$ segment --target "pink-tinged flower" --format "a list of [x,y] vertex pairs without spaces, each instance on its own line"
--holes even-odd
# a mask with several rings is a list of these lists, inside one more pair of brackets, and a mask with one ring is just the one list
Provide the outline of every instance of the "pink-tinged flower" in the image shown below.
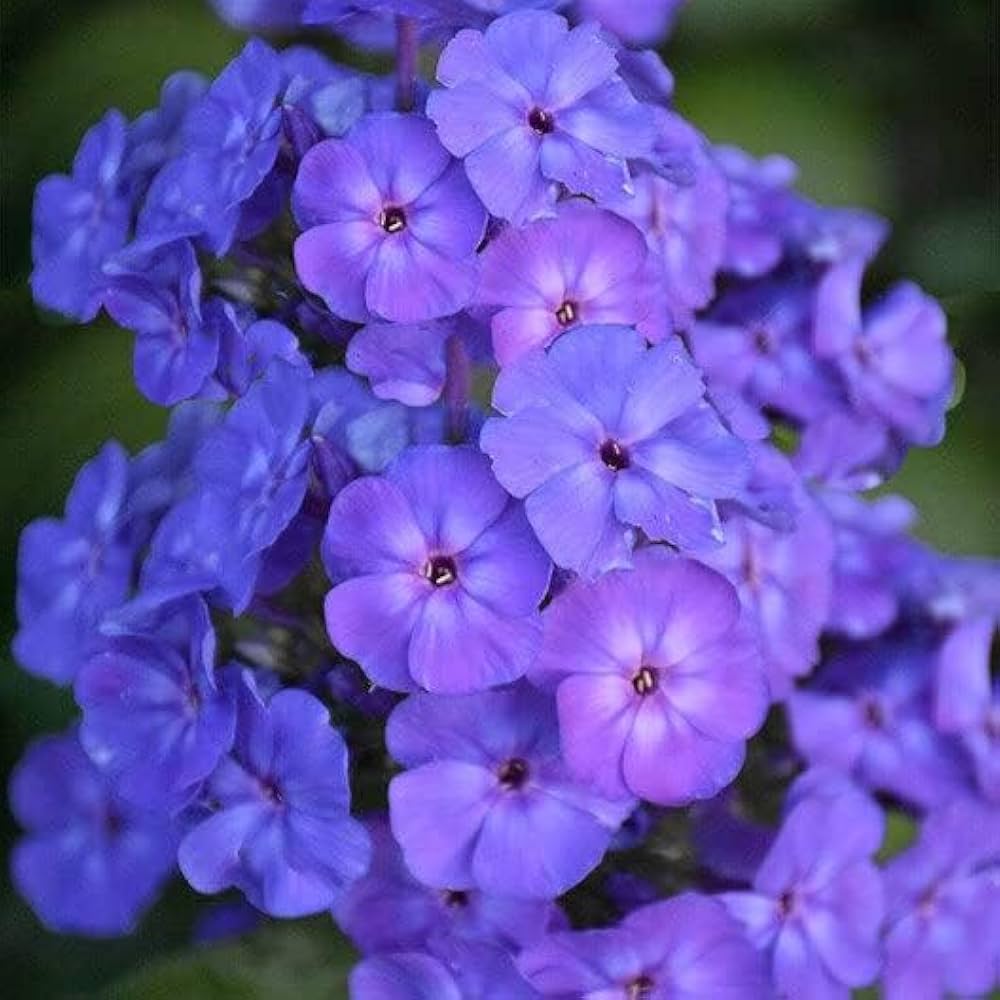
[[661,805],[679,805],[714,795],[734,779],[743,763],[746,740],[761,726],[768,703],[768,691],[754,637],[739,623],[740,605],[734,589],[720,574],[694,561],[648,552],[637,557],[635,570],[611,572],[589,584],[577,583],[557,598],[545,613],[543,647],[532,676],[540,683],[556,685],[563,752],[572,771],[601,790],[628,792]]
[[641,233],[627,221],[582,201],[562,204],[555,218],[536,221],[522,228],[508,227],[485,250],[482,261],[482,274],[476,297],[477,303],[495,309],[491,324],[494,350],[500,365],[510,364],[534,348],[549,346],[558,336],[580,325],[607,324],[637,325],[647,314],[644,271],[647,255]]

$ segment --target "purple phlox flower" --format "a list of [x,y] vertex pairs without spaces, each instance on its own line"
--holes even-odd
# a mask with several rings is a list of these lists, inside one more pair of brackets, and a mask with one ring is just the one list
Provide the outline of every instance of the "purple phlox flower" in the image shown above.
[[238,692],[238,713],[235,746],[207,782],[205,795],[211,814],[185,836],[177,856],[183,875],[198,892],[213,893],[232,887],[239,888],[255,907],[273,916],[296,917],[323,911],[331,906],[349,884],[367,870],[371,848],[365,828],[350,816],[347,748],[340,734],[331,727],[326,708],[313,696],[295,689],[278,690],[265,705],[248,673]]
[[853,639],[861,639],[878,635],[893,623],[899,611],[900,594],[899,580],[901,572],[909,564],[912,544],[908,533],[917,515],[911,503],[900,496],[888,495],[869,500],[848,492],[826,491],[817,495],[834,524],[835,547],[833,592],[827,629]]
[[206,325],[216,324],[218,328],[219,356],[214,378],[226,394],[239,397],[246,394],[252,384],[265,373],[276,358],[289,364],[307,368],[308,362],[300,349],[298,338],[287,326],[273,319],[249,317],[249,322],[243,322],[231,304],[219,298],[214,298],[204,302],[203,311]]
[[917,844],[890,862],[885,873],[887,908],[886,966],[883,983],[886,1000],[936,1000],[943,995],[987,996],[1000,985],[1000,815],[972,800],[959,800],[926,817]]
[[182,236],[201,238],[215,253],[223,253],[231,246],[239,222],[240,206],[251,198],[273,169],[281,144],[281,111],[276,105],[285,82],[278,56],[267,44],[254,38],[220,74],[203,97],[185,116],[182,131],[185,154],[165,165],[151,184],[138,224],[138,235],[161,239]]
[[626,159],[648,155],[656,134],[650,109],[636,100],[618,74],[618,63],[614,47],[602,38],[598,24],[590,23],[571,29],[564,18],[551,12],[521,11],[497,19],[482,33],[468,29],[459,33],[442,52],[436,75],[443,88],[430,93],[426,113],[436,123],[441,140],[450,152],[461,159],[474,189],[492,214],[518,223],[550,210],[560,183],[572,194],[584,194],[602,203],[617,196],[630,183]]
[[754,635],[739,623],[740,607],[736,591],[721,575],[699,563],[650,551],[637,556],[635,570],[610,572],[592,583],[573,585],[545,611],[543,646],[531,679],[556,686],[563,753],[573,773],[607,793],[626,791],[662,805],[678,805],[713,796],[733,780],[744,762],[745,741],[760,727],[767,709],[768,691]]
[[781,996],[848,1000],[851,988],[869,985],[879,973],[881,961],[879,939],[884,913],[883,887],[880,874],[872,859],[882,842],[883,826],[881,812],[866,796],[843,788],[839,794],[802,798],[787,814],[774,843],[758,870],[751,891],[723,893],[719,898],[744,926],[751,943],[767,955],[775,988]]
[[359,323],[377,317],[396,322],[416,323],[457,313],[471,300],[477,273],[475,251],[485,232],[486,214],[460,168],[438,141],[431,124],[423,118],[383,112],[363,117],[343,139],[329,139],[312,148],[301,163],[293,194],[293,209],[302,232],[294,246],[296,272],[307,289],[321,297],[334,314]]
[[555,706],[552,698],[522,683],[511,688],[450,698],[423,693],[413,695],[392,712],[386,730],[388,752],[407,770],[392,779],[389,790],[391,825],[408,867],[421,882],[440,890],[479,889],[487,893],[527,899],[552,899],[573,887],[601,862],[615,830],[635,805],[623,790],[615,797],[608,797],[571,778],[560,755]]
[[951,391],[954,359],[946,339],[946,316],[938,303],[909,282],[896,285],[886,296],[862,313],[860,295],[866,260],[854,256],[831,268],[818,287],[815,317],[815,349],[818,356],[831,359],[843,377],[852,403],[863,415],[879,417],[908,441],[920,445],[938,444],[944,432],[944,415]]
[[149,446],[134,457],[129,466],[128,507],[129,529],[138,548],[144,548],[164,514],[194,488],[193,462],[195,454],[208,433],[222,418],[224,412],[215,403],[199,400],[178,404],[171,411],[165,439]]
[[580,326],[599,324],[634,325],[648,316],[645,301],[647,252],[640,232],[627,221],[582,201],[562,203],[555,218],[538,220],[522,228],[507,227],[488,246],[482,257],[482,272],[475,302],[496,310],[491,321],[494,352],[501,366],[512,363],[533,349],[548,347],[557,337]]
[[234,686],[215,674],[215,638],[204,602],[193,596],[159,610],[145,628],[129,629],[108,639],[102,650],[83,664],[75,682],[75,697],[83,712],[79,740],[88,754],[115,782],[121,797],[150,808],[171,809],[187,803],[232,744],[235,724]]
[[38,304],[84,322],[92,321],[101,307],[106,283],[102,270],[105,261],[125,244],[130,231],[132,206],[122,175],[122,162],[125,155],[127,124],[120,112],[111,111],[85,134],[75,158],[72,175],[52,175],[40,182],[34,195],[33,218],[31,289]]
[[406,866],[401,852],[385,822],[375,821],[368,825],[373,847],[372,863],[367,874],[353,884],[334,909],[335,920],[363,953],[414,950],[419,950],[430,942],[458,938],[493,943],[506,949],[515,949],[540,938],[552,925],[559,910],[547,900],[521,899],[507,895],[491,895],[476,889],[435,889],[419,883]]
[[327,369],[318,373],[314,380],[314,406],[318,407],[312,430],[313,466],[316,480],[321,483],[328,497],[332,497],[350,480],[360,474],[380,473],[410,444],[416,441],[419,420],[412,411],[396,402],[381,400],[358,378],[341,369]]
[[723,540],[715,500],[740,493],[749,470],[745,446],[726,430],[704,397],[704,383],[676,337],[647,350],[643,337],[630,327],[584,327],[559,340],[546,355],[536,350],[502,372],[494,388],[493,407],[505,415],[485,422],[480,446],[493,460],[494,472],[507,491],[525,500],[525,512],[536,534],[556,563],[586,575],[629,564],[638,528],[650,539],[669,542],[682,549],[698,549]]
[[640,45],[652,45],[664,41],[672,26],[675,16],[687,0],[589,0],[577,0],[578,15],[582,19],[599,21],[605,29],[629,44]]
[[324,137],[343,136],[369,108],[371,78],[331,62],[314,49],[304,46],[293,46],[278,53],[288,83],[282,99],[283,131],[292,148],[299,158],[313,145]]
[[796,506],[794,525],[779,531],[742,513],[728,517],[724,523],[725,538],[722,547],[699,552],[699,559],[724,574],[738,591],[746,619],[758,633],[773,699],[782,699],[790,692],[794,678],[808,674],[819,658],[819,637],[829,615],[833,579],[834,533],[826,513],[804,489],[794,491]]
[[18,559],[17,611],[19,627],[13,643],[14,656],[25,670],[58,683],[69,683],[97,641],[97,627],[103,614],[124,602],[130,590],[135,552],[129,537],[125,518],[128,482],[128,457],[120,445],[112,441],[81,469],[67,498],[63,519],[43,518],[32,522],[21,534]]
[[237,541],[234,552],[247,561],[273,544],[301,508],[309,482],[311,443],[303,439],[309,415],[311,371],[276,360],[268,371],[230,410],[224,420],[207,436],[194,461],[200,486],[217,497],[230,519],[227,534]]
[[783,257],[784,247],[779,221],[785,212],[798,171],[794,163],[783,156],[773,155],[757,160],[738,147],[716,146],[712,151],[729,182],[730,204],[725,269],[745,278],[757,278],[774,269]]
[[851,775],[867,788],[892,794],[919,807],[930,807],[966,792],[972,787],[967,767],[956,741],[935,731],[931,714],[934,648],[927,640],[902,637],[845,646],[824,663],[809,688],[802,688],[790,695],[787,705],[793,745],[810,764],[829,767]]
[[801,197],[790,198],[790,208],[784,221],[786,239],[798,253],[813,263],[824,265],[833,264],[854,257],[869,260],[875,257],[887,238],[889,230],[888,223],[880,217],[861,210],[818,205]]
[[116,798],[109,781],[83,752],[73,730],[62,735],[45,737],[32,744],[12,774],[9,793],[12,813],[26,832],[11,852],[11,875],[16,888],[50,930],[96,937],[118,936],[131,932],[173,868],[176,839],[169,823],[161,814],[150,814]]
[[743,936],[740,927],[717,901],[694,893],[686,893],[635,910],[614,928],[553,934],[518,956],[518,967],[542,996],[565,999],[581,997],[629,1000],[648,997],[723,998],[734,1000],[754,1000],[769,995],[763,962]]
[[537,1000],[538,995],[521,976],[508,953],[502,949],[486,944],[463,940],[454,940],[435,946],[430,953],[407,951],[371,956],[361,961],[351,973],[349,984],[351,1000]]
[[215,602],[234,609],[244,609],[249,605],[260,568],[260,554],[246,554],[242,541],[234,530],[232,510],[226,498],[208,489],[197,488],[174,504],[164,516],[153,535],[140,577],[140,591],[168,598],[203,592]]
[[164,164],[180,155],[184,149],[183,134],[183,123],[189,111],[204,95],[208,87],[208,81],[198,72],[182,71],[173,74],[162,84],[159,106],[142,114],[130,126],[124,169],[137,194],[144,194],[153,176]]
[[358,331],[351,340],[345,360],[351,370],[370,379],[373,394],[381,399],[396,400],[409,407],[428,406],[439,398],[446,384],[448,344],[452,337],[461,341],[450,349],[464,352],[466,356],[485,356],[488,352],[488,330],[469,317],[458,320],[436,321],[418,324],[372,323]]
[[751,404],[775,410],[798,422],[809,422],[842,405],[837,380],[815,356],[811,341],[812,308],[815,292],[809,276],[793,271],[767,280],[735,285],[719,298],[709,312],[695,322],[688,336],[692,351],[710,386],[726,387],[742,394]]
[[213,6],[220,17],[235,27],[245,30],[271,30],[296,28],[300,24],[303,12],[310,0],[211,0]]
[[903,457],[901,449],[895,449],[884,423],[880,420],[860,417],[847,411],[833,411],[808,424],[802,431],[794,457],[795,467],[803,477],[824,487],[852,492],[873,489],[881,485]]
[[1000,804],[1000,680],[991,680],[990,661],[992,648],[997,642],[998,616],[985,614],[958,623],[951,629],[941,645],[936,668],[934,710],[935,724],[940,731],[958,735],[972,760],[981,794],[989,801]]
[[540,639],[539,605],[547,590],[552,566],[535,539],[520,506],[509,499],[492,475],[485,457],[466,447],[424,446],[406,449],[382,476],[365,477],[348,485],[334,498],[323,542],[323,560],[335,586],[325,599],[327,631],[339,652],[358,661],[374,683],[394,690],[411,691],[415,685],[443,693],[457,693],[503,684],[522,675],[535,657]]
[[104,304],[114,320],[136,334],[134,353],[134,376],[139,389],[153,402],[167,406],[198,394],[216,366],[219,350],[218,330],[203,321],[201,297],[202,277],[193,246],[186,240],[178,240],[167,244],[138,240],[112,258],[105,266],[108,285]]
[[660,136],[654,156],[683,158],[685,175],[682,182],[649,170],[635,176],[632,193],[620,199],[613,208],[631,221],[644,233],[651,252],[649,264],[650,279],[647,293],[655,302],[640,328],[654,342],[673,331],[688,329],[697,310],[705,307],[714,295],[716,274],[722,263],[727,229],[728,191],[724,176],[709,155],[703,138],[676,114],[658,108],[657,119]]

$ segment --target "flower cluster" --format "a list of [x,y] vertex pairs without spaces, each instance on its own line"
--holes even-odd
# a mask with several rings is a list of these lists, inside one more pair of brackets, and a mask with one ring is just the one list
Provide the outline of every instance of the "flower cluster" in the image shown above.
[[[363,955],[350,980],[356,1000],[565,997],[838,998],[880,981],[889,1000],[988,993],[1000,971],[1000,695],[989,661],[1000,615],[1000,567],[937,555],[912,537],[913,510],[899,496],[873,495],[910,449],[940,440],[954,373],[941,306],[910,283],[863,295],[866,270],[887,234],[879,218],[815,204],[796,192],[791,163],[714,145],[671,108],[672,75],[647,45],[666,29],[678,0],[217,0],[222,14],[249,28],[336,32],[372,49],[397,44],[394,79],[333,65],[318,49],[250,42],[213,82],[185,72],[166,81],[159,106],[131,122],[113,110],[85,136],[70,175],[46,178],[36,192],[33,291],[40,305],[86,322],[102,309],[134,335],[136,385],[149,400],[173,408],[166,439],[131,457],[113,441],[79,472],[62,517],[37,520],[21,536],[15,654],[25,670],[72,689],[82,716],[71,731],[33,744],[11,780],[12,807],[25,832],[12,857],[16,885],[50,929],[98,936],[129,932],[175,869],[201,894],[236,888],[264,916],[286,919],[328,911]],[[885,864],[886,821],[917,839]],[[435,79],[418,78],[419,52],[436,55]]]

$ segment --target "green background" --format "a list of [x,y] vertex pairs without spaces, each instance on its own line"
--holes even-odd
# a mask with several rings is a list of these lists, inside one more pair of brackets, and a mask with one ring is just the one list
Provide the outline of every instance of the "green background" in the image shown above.
[[[951,416],[946,444],[934,451],[913,453],[896,484],[921,506],[923,537],[955,552],[1000,555],[1000,517],[997,388],[1000,384],[1000,183],[998,179],[996,18],[983,1],[919,0],[692,0],[664,54],[677,76],[678,107],[715,140],[740,143],[756,154],[784,152],[801,164],[801,189],[828,203],[871,207],[894,221],[894,236],[876,264],[876,284],[906,274],[943,299],[965,375],[961,404]],[[154,103],[162,78],[183,66],[214,73],[238,50],[242,38],[216,21],[202,0],[4,0],[2,42],[2,214],[0,419],[0,772],[5,776],[32,734],[61,727],[72,709],[65,693],[16,671],[6,652],[13,629],[13,577],[18,530],[33,516],[57,513],[77,467],[112,434],[133,449],[160,434],[164,415],[138,397],[130,377],[130,337],[102,322],[87,328],[52,325],[37,314],[27,292],[32,187],[45,173],[67,170],[82,132],[111,105],[133,115]],[[185,948],[198,902],[176,885],[129,941],[97,943],[49,936],[11,891],[4,868],[0,886],[0,988],[9,998],[86,995],[166,954]],[[288,958],[304,972],[285,985],[300,997],[340,995],[336,941],[322,922],[280,929],[234,951],[200,952],[195,964],[177,964],[115,993],[120,996],[282,996],[284,987],[266,971]],[[0,816],[0,849],[5,857],[16,831],[5,811]]]

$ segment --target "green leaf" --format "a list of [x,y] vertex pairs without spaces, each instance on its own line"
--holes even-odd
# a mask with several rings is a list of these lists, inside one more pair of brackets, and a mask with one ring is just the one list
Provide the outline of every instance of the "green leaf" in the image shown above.
[[278,1000],[336,1000],[347,997],[347,977],[355,959],[350,947],[338,933],[329,919],[323,918],[270,925],[233,943],[202,947],[185,954],[155,962],[100,994],[106,1000]]

